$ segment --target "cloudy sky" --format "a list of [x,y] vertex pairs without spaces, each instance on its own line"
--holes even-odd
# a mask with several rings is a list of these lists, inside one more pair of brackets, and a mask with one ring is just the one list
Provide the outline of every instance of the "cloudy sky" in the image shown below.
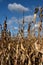
[[0,0],[0,24],[4,24],[2,23],[4,22],[6,15],[8,19],[7,21],[8,27],[10,30],[15,27],[15,28],[18,27],[18,21],[21,22],[23,18],[23,11],[26,13],[24,15],[25,21],[29,22],[32,21],[34,12],[34,8],[37,7],[43,7],[43,0]]

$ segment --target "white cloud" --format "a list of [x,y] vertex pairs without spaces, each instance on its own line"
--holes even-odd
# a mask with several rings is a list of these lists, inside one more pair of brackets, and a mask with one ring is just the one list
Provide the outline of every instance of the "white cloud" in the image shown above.
[[[10,29],[14,27],[16,29],[18,29],[14,26],[16,22],[17,26],[17,28],[19,23],[22,24],[23,18],[21,18],[20,17],[19,22],[18,24],[18,19],[15,17],[10,17],[12,18],[8,20],[7,25],[8,23],[8,28],[10,28]],[[29,22],[27,23],[32,22],[33,16],[34,15],[30,15],[28,16],[24,16],[24,22],[25,22]],[[28,25],[26,23],[24,24]]]
[[17,18],[15,17],[10,17],[12,18],[8,19],[7,23],[8,29],[13,30],[11,29],[15,29],[17,28],[13,25],[18,22]]
[[12,17],[12,18],[8,20],[7,24],[10,25],[11,25],[15,22],[17,22],[17,18],[16,17]]
[[29,11],[29,9],[20,4],[14,3],[12,4],[8,4],[8,9],[12,11],[16,10],[23,11]]
[[[7,24],[10,25],[14,23],[14,22],[17,23],[18,23],[18,19],[15,17],[11,17],[11,19],[9,19]],[[30,16],[24,16],[24,23],[25,22],[31,22],[33,19],[33,15],[28,15]],[[23,19],[23,18],[20,18],[19,21],[19,23],[22,23]]]
[[25,29],[24,31],[26,34],[27,30],[27,29]]
[[[18,32],[18,25],[20,23],[22,23],[23,19],[23,18],[21,18],[19,19],[19,23],[18,23],[18,19],[15,17],[11,17],[11,19],[9,19],[7,23],[8,25],[8,29],[12,30],[14,33],[14,30],[17,30]],[[33,16],[34,15],[27,15],[29,16],[24,16],[24,21],[24,22],[28,22],[28,23],[31,22],[32,22]],[[27,28],[25,28],[24,33],[28,33],[27,32]],[[24,23],[26,24],[27,27],[27,23]],[[15,25],[16,22],[16,27]],[[25,34],[25,35],[26,35],[27,34]]]
[[[24,16],[24,22],[27,22],[28,23],[33,21],[33,15],[27,15],[29,16]],[[19,21],[22,23],[23,19],[22,17]]]
[[23,17],[25,18],[25,22],[32,22],[33,19],[33,15],[31,15]]

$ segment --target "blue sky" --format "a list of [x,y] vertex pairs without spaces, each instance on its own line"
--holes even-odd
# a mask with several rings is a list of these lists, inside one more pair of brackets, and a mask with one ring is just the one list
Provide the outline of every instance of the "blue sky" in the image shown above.
[[[30,19],[32,19],[32,17],[34,13],[34,9],[35,7],[43,7],[43,0],[0,0],[0,24],[3,24],[4,19],[4,21],[6,16],[8,17],[8,21],[7,22],[8,23],[8,27],[11,30],[12,25],[14,27],[14,26],[17,26],[17,23],[13,23],[18,20],[18,17],[20,19],[20,22],[23,16],[23,12],[21,12],[21,10],[17,10],[17,7],[15,6],[16,8],[13,7],[13,9],[12,9],[12,5],[16,4],[19,8],[20,9],[20,7],[19,6],[23,6],[21,8],[23,7],[23,8],[25,8],[24,10],[25,10],[25,13],[24,16],[27,16],[27,17],[29,16],[30,18],[29,21],[30,21]],[[11,6],[8,5],[11,4]],[[18,5],[20,5],[18,6]],[[26,8],[28,8],[26,9]],[[14,21],[14,20],[16,20]],[[11,7],[11,8],[10,7]]]

